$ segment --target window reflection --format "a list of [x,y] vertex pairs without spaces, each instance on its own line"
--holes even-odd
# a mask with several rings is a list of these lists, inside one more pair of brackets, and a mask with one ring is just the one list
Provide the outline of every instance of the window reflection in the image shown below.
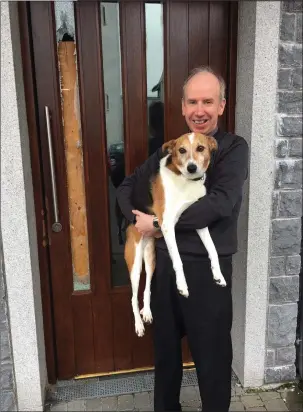
[[162,4],[157,3],[145,4],[146,34],[146,56],[147,78],[148,121],[149,134],[148,149],[149,156],[164,144],[164,81],[163,70],[164,64],[163,41],[163,9]]
[[[121,64],[119,14],[118,3],[101,2],[102,50],[106,115],[107,144],[109,177],[109,192],[110,210],[112,281],[112,286],[121,286],[129,283],[128,271],[124,259],[125,227],[125,221],[116,199],[116,190],[125,178],[125,159],[123,125],[123,102],[121,78]],[[145,4],[146,30],[146,50],[147,84],[148,130],[148,155],[154,153],[164,143],[164,114],[163,53],[163,12],[161,4]]]

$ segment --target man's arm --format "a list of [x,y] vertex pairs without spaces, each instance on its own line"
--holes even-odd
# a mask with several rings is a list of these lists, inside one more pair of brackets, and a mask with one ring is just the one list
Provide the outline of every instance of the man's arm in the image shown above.
[[125,178],[118,188],[116,192],[118,202],[120,207],[123,214],[130,222],[134,221],[135,216],[131,211],[135,209],[132,203],[132,197],[133,189],[137,181],[143,176],[151,177],[153,173],[157,170],[162,153],[162,149],[160,148],[147,159],[141,166],[136,168],[133,174],[126,177]]
[[233,208],[241,195],[244,182],[247,178],[248,164],[248,145],[244,139],[238,139],[232,146],[224,156],[215,166],[213,170],[213,183],[208,194],[192,205],[182,214],[176,226],[176,229],[187,230],[201,229],[208,226],[212,223],[221,218],[231,216]]

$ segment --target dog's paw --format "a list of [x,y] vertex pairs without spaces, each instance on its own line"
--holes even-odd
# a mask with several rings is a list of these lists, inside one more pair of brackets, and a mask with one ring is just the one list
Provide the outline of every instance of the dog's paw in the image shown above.
[[177,288],[179,292],[182,296],[187,297],[189,296],[189,293],[187,284],[185,280],[185,278],[181,280],[178,279],[178,275],[177,278]]
[[143,321],[146,323],[150,323],[148,324],[152,323],[153,319],[151,311],[149,307],[148,308],[144,307],[143,307],[140,312],[141,317],[142,315]]
[[221,272],[220,268],[212,268],[213,277],[217,285],[224,287],[227,285],[225,280]]
[[138,337],[140,337],[144,336],[145,329],[143,323],[141,319],[140,318],[140,322],[135,322],[135,327],[136,335],[137,333]]

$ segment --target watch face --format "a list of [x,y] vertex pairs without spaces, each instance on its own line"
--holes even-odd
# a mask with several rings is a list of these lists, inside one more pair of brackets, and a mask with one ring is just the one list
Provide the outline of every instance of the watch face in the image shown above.
[[153,221],[153,223],[154,227],[158,229],[159,227],[158,219],[156,217]]

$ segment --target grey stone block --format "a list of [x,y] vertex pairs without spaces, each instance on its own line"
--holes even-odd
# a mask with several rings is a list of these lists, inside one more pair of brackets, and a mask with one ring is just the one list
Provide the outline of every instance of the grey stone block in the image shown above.
[[242,402],[231,402],[229,410],[231,412],[245,411],[245,408]]
[[111,397],[108,397],[102,398],[102,411],[115,411],[117,410],[118,402],[118,398],[115,396]]
[[281,65],[281,67],[301,67],[302,65],[302,45],[300,44],[280,43],[279,46],[279,61]]
[[297,13],[296,16],[297,20],[296,25],[296,40],[298,43],[302,43],[302,15],[301,13]]
[[277,118],[277,132],[278,136],[283,137],[298,137],[302,136],[302,117],[300,116],[292,116],[278,115]]
[[301,239],[301,219],[281,219],[277,220],[272,220],[272,255],[275,256],[292,255],[300,253]]
[[298,91],[283,91],[278,93],[278,113],[295,114],[301,114],[302,112],[302,92]]
[[251,395],[245,395],[241,396],[241,400],[244,405],[246,409],[259,407],[263,406],[263,403],[260,398],[258,394],[253,394]]
[[146,408],[151,407],[151,400],[149,395],[148,392],[144,392],[142,393],[138,393],[134,394],[134,408],[137,410],[146,410]]
[[289,275],[299,275],[301,267],[301,256],[299,255],[295,255],[297,256],[288,256],[286,260],[286,274]]
[[299,297],[299,276],[282,276],[270,278],[269,295],[269,300],[270,304],[282,304],[290,302],[297,302]]
[[17,406],[16,399],[15,395],[13,391],[4,391],[3,389],[2,393],[0,390],[1,397],[0,395],[0,410],[4,412],[9,411],[17,411]]
[[118,396],[118,406],[117,410],[120,411],[132,411],[134,408],[134,396],[131,394],[126,394],[128,395],[124,395]]
[[295,364],[291,364],[293,365],[283,366],[281,369],[281,382],[293,381],[296,377],[296,369]]
[[274,219],[278,217],[279,199],[279,193],[278,191],[274,191],[273,193],[272,200],[272,219]]
[[279,158],[284,158],[287,156],[288,152],[288,140],[284,139],[276,139],[276,157]]
[[10,359],[6,362],[1,361],[0,372],[0,388],[3,390],[9,390],[13,391],[14,389],[13,371],[13,367],[11,359]]
[[267,411],[273,411],[278,412],[287,411],[289,410],[286,405],[284,401],[281,399],[273,399],[265,402],[265,406]]
[[295,90],[299,90],[302,89],[302,67],[294,69],[292,77],[292,86]]
[[277,305],[269,305],[268,318],[268,346],[274,348],[293,345],[295,341],[297,318],[297,306],[296,302],[291,304]]
[[180,395],[181,403],[189,406],[189,404],[193,405],[196,407],[202,406],[201,405],[201,403],[199,394],[197,390],[194,386],[186,386],[188,387],[183,387],[182,386]]
[[87,399],[86,402],[86,411],[94,412],[97,411],[102,411],[102,399],[100,398],[95,398],[93,399]]
[[275,350],[273,349],[267,349],[266,354],[266,366],[269,367],[273,367],[275,364]]
[[282,3],[282,10],[288,12],[292,12],[303,11],[303,5],[301,0],[284,0]]
[[278,256],[276,257],[272,257],[270,260],[270,276],[284,276],[285,274],[285,264],[286,258],[283,256]]
[[296,352],[295,347],[293,344],[292,346],[283,348],[278,348],[276,351],[276,365],[290,365],[295,363]]
[[280,25],[280,39],[283,41],[293,41],[295,37],[295,30],[296,16],[293,12],[292,14],[288,13],[282,13],[282,15]]
[[276,189],[280,188],[281,189],[302,189],[302,159],[287,159],[283,160],[276,161],[275,187]]
[[299,191],[284,191],[280,193],[279,207],[278,216],[281,217],[301,217],[302,215],[302,192],[301,190]]
[[8,321],[6,311],[6,305],[4,301],[0,301],[0,333],[6,331],[4,330],[8,330]]
[[293,77],[292,73],[292,69],[288,68],[283,68],[278,70],[278,89],[290,89],[292,86],[292,77]]
[[[295,369],[295,365],[290,365],[286,366],[279,366],[271,368],[266,368],[265,371],[265,383],[278,383],[292,381],[295,379],[296,373]],[[270,410],[277,410],[275,409],[267,409]]]
[[294,139],[289,139],[289,156],[292,157],[298,158],[302,158],[302,138],[292,138]]
[[71,401],[67,403],[67,411],[76,412],[74,411],[80,412],[85,411],[85,400],[81,399],[78,399]]

